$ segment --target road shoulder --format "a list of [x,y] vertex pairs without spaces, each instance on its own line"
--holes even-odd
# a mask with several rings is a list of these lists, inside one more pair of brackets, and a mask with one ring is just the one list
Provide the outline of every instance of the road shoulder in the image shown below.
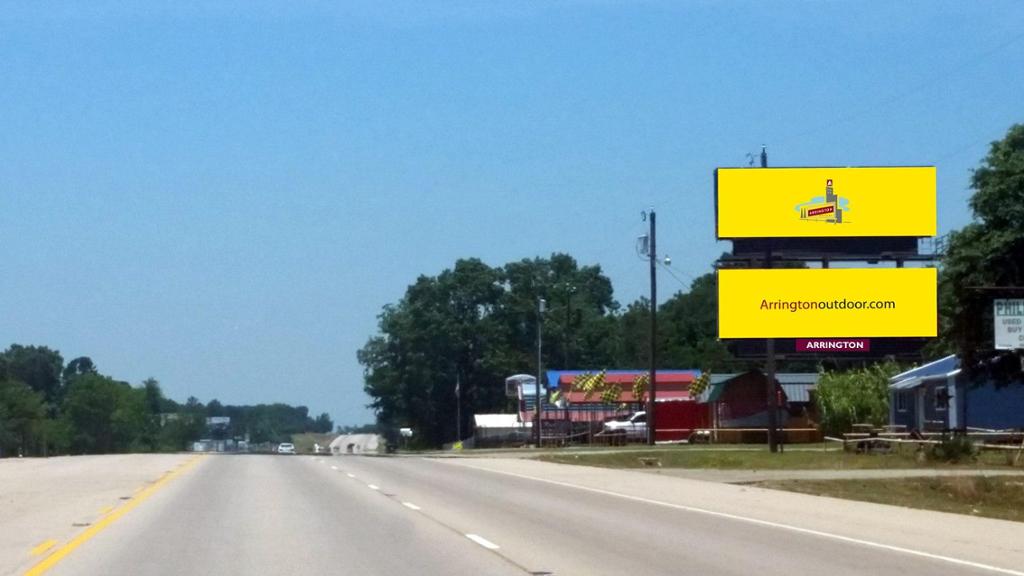
[[1024,564],[1024,524],[1013,522],[824,497],[645,473],[636,471],[583,467],[548,463],[530,460],[489,458],[485,459],[449,459],[443,461],[454,466],[461,466],[625,498],[654,505],[676,507],[695,512],[730,518],[738,522],[756,523],[784,530],[795,531],[913,554],[1001,568],[1008,574],[1024,574],[1020,569]]
[[185,465],[194,454],[147,454],[38,458],[0,461],[0,498],[4,511],[0,518],[0,532],[5,536],[0,541],[0,574],[18,574],[41,561],[116,511],[163,477]]

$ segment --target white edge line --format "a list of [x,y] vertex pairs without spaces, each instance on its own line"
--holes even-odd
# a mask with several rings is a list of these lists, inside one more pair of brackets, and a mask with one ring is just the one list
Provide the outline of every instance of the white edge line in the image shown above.
[[418,506],[410,502],[402,502],[402,505],[412,510],[417,511],[421,510],[422,509]]
[[481,546],[488,549],[492,550],[496,550],[500,548],[499,546],[480,536],[475,534],[470,534],[468,533],[464,535],[469,539]]
[[377,485],[371,484],[367,484],[367,487],[372,490],[379,490],[379,488]]
[[[1024,576],[1024,572],[902,547],[791,525],[685,505],[661,501],[595,488],[522,474],[479,467],[459,462],[459,465],[478,470],[546,483],[619,498],[696,513],[723,518],[810,535],[921,557],[1013,576]],[[474,535],[466,534],[468,538],[475,540]]]
[[337,471],[338,469],[338,467],[336,466],[331,466],[331,469]]
[[355,478],[355,475],[351,473],[346,473],[346,475],[350,478]]

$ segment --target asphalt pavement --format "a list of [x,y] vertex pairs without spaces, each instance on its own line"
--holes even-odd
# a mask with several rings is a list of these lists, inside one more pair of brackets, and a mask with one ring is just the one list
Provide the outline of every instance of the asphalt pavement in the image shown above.
[[74,575],[234,574],[484,575],[523,574],[592,575],[777,575],[816,574],[941,575],[1024,574],[1024,524],[884,506],[634,472],[559,465],[531,461],[362,457],[208,456],[158,484],[138,504],[68,550],[65,542],[53,554],[64,554],[44,568],[47,574]]

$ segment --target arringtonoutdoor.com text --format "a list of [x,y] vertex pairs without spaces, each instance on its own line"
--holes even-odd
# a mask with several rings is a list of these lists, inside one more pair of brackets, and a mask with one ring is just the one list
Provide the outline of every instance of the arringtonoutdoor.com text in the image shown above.
[[796,300],[780,300],[770,301],[763,299],[760,306],[760,310],[786,310],[793,312],[804,310],[861,310],[865,309],[872,310],[896,309],[896,302],[891,300],[879,300],[875,301],[859,300],[826,300],[818,301]]

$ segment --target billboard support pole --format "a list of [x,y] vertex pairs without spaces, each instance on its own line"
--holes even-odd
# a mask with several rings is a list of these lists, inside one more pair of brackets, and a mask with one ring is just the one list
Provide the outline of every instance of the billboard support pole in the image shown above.
[[[775,339],[769,337],[766,341],[766,395],[768,447],[771,453],[779,452],[777,433],[777,401],[775,385],[776,374]],[[766,268],[771,268],[771,249],[766,254]]]
[[[768,446],[771,453],[778,453],[777,428],[777,405],[775,385],[775,338],[767,338],[766,343],[766,397],[767,419],[767,434]],[[769,240],[765,255],[764,265],[766,269],[772,269],[772,242]],[[767,168],[767,154],[766,147],[762,146],[760,157],[761,168]]]

